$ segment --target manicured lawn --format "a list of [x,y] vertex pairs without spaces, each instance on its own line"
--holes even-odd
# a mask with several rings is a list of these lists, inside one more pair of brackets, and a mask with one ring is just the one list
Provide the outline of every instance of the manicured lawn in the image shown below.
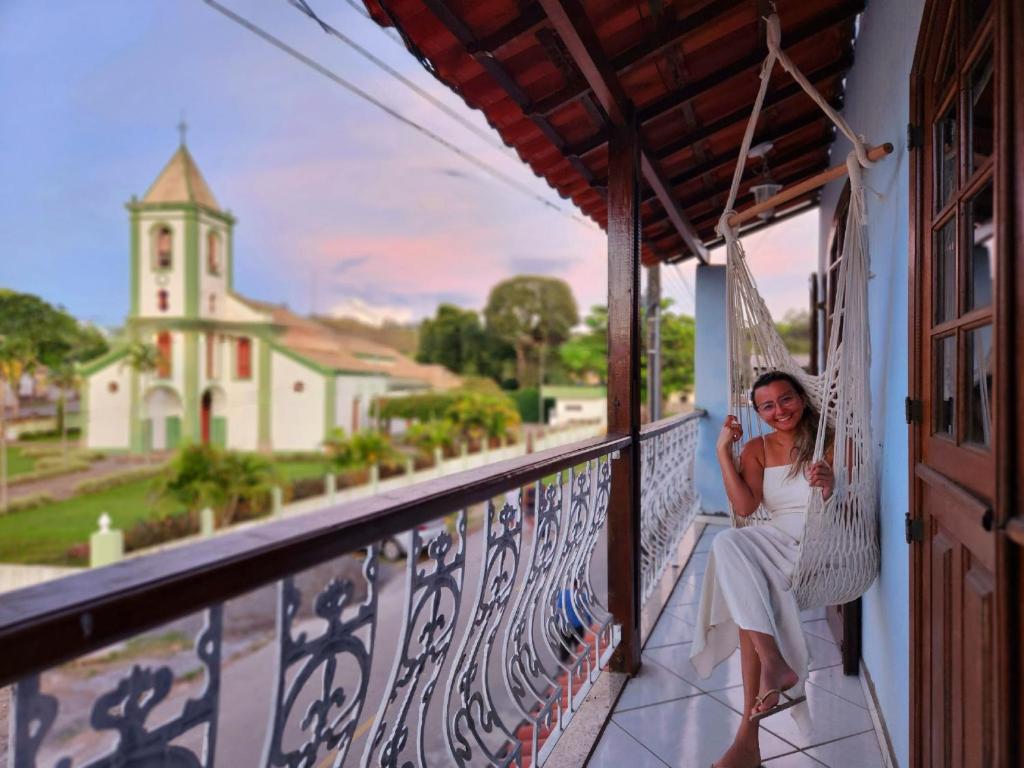
[[69,562],[65,556],[67,549],[77,543],[87,542],[90,534],[98,529],[97,520],[104,511],[112,518],[112,527],[127,531],[136,521],[159,515],[153,504],[147,497],[152,481],[146,478],[107,490],[0,516],[0,562],[32,564],[83,564]]
[[13,477],[33,471],[35,468],[35,458],[23,455],[21,447],[8,445],[7,450],[9,477]]
[[327,474],[328,467],[328,463],[324,461],[306,460],[299,461],[283,461],[275,462],[275,465],[280,472],[284,480],[288,481],[310,477],[321,477]]

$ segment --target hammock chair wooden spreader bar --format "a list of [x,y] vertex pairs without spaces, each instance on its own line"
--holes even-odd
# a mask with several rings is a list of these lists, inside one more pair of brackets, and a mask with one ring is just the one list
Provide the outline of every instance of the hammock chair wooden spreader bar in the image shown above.
[[[740,419],[747,440],[761,432],[762,423],[749,404],[749,390],[757,374],[767,370],[782,370],[799,379],[820,416],[813,460],[820,460],[826,452],[826,435],[831,431],[836,484],[831,498],[825,502],[819,489],[811,492],[799,554],[792,576],[792,589],[801,608],[844,603],[862,594],[874,580],[879,566],[877,473],[871,434],[868,376],[870,357],[867,312],[868,259],[862,170],[893,150],[889,144],[871,148],[819,94],[781,48],[779,18],[773,13],[767,21],[768,53],[760,74],[761,84],[742,143],[728,199],[717,228],[727,245],[727,323],[731,412]],[[738,233],[739,225],[763,211],[800,195],[849,173],[851,189],[850,203],[836,286],[834,312],[824,373],[809,375],[792,357],[778,333],[751,274]],[[778,61],[854,146],[845,164],[832,168],[738,214],[733,208],[772,71]],[[759,525],[770,519],[763,507],[746,519],[733,515],[734,525]]]

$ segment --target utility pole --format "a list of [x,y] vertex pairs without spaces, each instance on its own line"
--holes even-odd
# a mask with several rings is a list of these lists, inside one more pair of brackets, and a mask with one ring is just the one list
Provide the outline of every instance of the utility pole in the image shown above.
[[661,295],[660,262],[647,268],[646,316],[647,324],[647,381],[649,412],[649,420],[653,422],[659,420],[662,416],[661,355],[660,340],[660,309]]

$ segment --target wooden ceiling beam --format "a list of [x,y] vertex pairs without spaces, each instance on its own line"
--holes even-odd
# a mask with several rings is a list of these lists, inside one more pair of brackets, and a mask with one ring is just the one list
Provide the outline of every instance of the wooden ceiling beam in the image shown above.
[[[727,80],[759,68],[763,63],[764,55],[760,49],[754,53],[744,57],[673,93],[669,93],[640,109],[638,113],[639,122],[643,124],[672,111],[693,100],[709,90],[722,88]],[[783,34],[782,42],[783,48],[790,49],[816,37],[829,28],[853,18],[864,9],[864,0],[852,0],[818,14],[807,22]]]
[[[599,40],[582,5],[579,0],[540,0],[541,5],[603,110],[614,125],[622,127],[631,123],[634,107],[627,97],[615,71],[605,57]],[[707,252],[701,240],[673,196],[664,175],[641,141],[640,154],[641,173],[656,194],[669,219],[688,247],[701,262],[707,261]]]
[[[656,158],[662,160],[697,143],[705,141],[719,133],[746,123],[750,115],[750,105],[745,104],[731,113],[704,125],[700,130],[683,136],[656,150]],[[808,78],[816,88],[822,89],[831,79],[845,72],[852,66],[853,58],[847,53],[839,59],[808,74]],[[567,150],[570,154],[581,159],[592,152],[604,146],[607,142],[607,133],[600,131],[587,139],[570,146]],[[769,92],[763,107],[764,112],[804,92],[797,83],[791,82],[782,88]],[[841,108],[843,101],[841,96],[830,100],[830,105],[837,109]],[[651,119],[657,119],[660,114]]]
[[[685,40],[699,48],[706,44],[714,44],[717,35],[710,34],[710,30],[738,8],[746,4],[749,0],[719,0],[674,22],[659,24],[654,34],[611,60],[611,66],[620,77],[653,56]],[[588,88],[570,84],[559,91],[537,102],[534,107],[538,113],[548,116],[560,108],[581,98],[588,92]]]
[[483,54],[496,55],[503,49],[523,36],[535,32],[546,24],[547,18],[542,8],[537,3],[532,3],[523,9],[520,15],[494,32],[479,39],[473,48],[467,50],[471,55]]

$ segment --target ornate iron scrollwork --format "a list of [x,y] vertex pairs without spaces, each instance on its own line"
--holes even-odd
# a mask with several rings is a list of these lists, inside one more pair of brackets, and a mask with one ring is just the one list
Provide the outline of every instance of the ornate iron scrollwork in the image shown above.
[[[464,510],[458,514],[456,525],[459,541],[458,549],[453,552],[453,536],[445,529],[427,544],[427,554],[432,565],[431,569],[418,567],[417,556],[424,546],[419,529],[411,530],[412,545],[408,557],[408,587],[402,636],[386,689],[389,693],[382,700],[375,721],[372,739],[367,740],[362,764],[393,768],[417,765],[426,768],[424,749],[425,721],[437,680],[454,637],[460,607],[465,565],[466,541],[466,515]],[[407,720],[423,676],[427,678],[419,697],[415,762],[405,755],[411,735]],[[445,612],[445,600],[451,600],[450,614]]]
[[[187,700],[178,716],[153,729],[147,728],[147,720],[151,712],[168,697],[175,676],[168,666],[154,668],[135,665],[127,676],[119,680],[115,688],[100,695],[91,709],[90,724],[95,731],[115,730],[119,739],[110,753],[84,764],[85,768],[214,768],[221,664],[222,606],[208,608],[206,625],[196,639],[195,650],[206,671],[206,685],[198,698]],[[13,768],[36,768],[39,751],[57,716],[57,698],[41,692],[39,676],[32,676],[19,682],[14,691]],[[184,734],[198,728],[205,728],[201,755],[174,741]],[[72,757],[62,757],[54,768],[73,768]]]
[[499,510],[492,500],[488,501],[482,565],[475,606],[450,675],[445,701],[446,736],[451,756],[459,768],[486,764],[504,767],[520,761],[520,745],[513,733],[503,721],[488,683],[488,674],[500,625],[515,588],[519,568],[522,537],[522,492],[516,491],[507,495],[504,503]]
[[[316,765],[321,748],[334,752],[333,766],[341,767],[352,744],[369,685],[377,614],[377,547],[368,548],[363,564],[363,576],[368,589],[366,598],[347,619],[344,614],[351,604],[355,586],[351,580],[332,579],[314,600],[314,614],[327,623],[324,632],[310,639],[304,631],[293,637],[295,618],[301,604],[301,593],[290,576],[280,582],[278,624],[279,652],[276,674],[276,696],[264,760],[267,766],[297,768]],[[319,685],[318,695],[308,706],[298,727],[309,736],[297,748],[284,752],[283,745],[284,733],[298,698],[314,675]],[[356,686],[347,690],[339,680],[339,659],[344,657],[354,662],[358,677]]]

